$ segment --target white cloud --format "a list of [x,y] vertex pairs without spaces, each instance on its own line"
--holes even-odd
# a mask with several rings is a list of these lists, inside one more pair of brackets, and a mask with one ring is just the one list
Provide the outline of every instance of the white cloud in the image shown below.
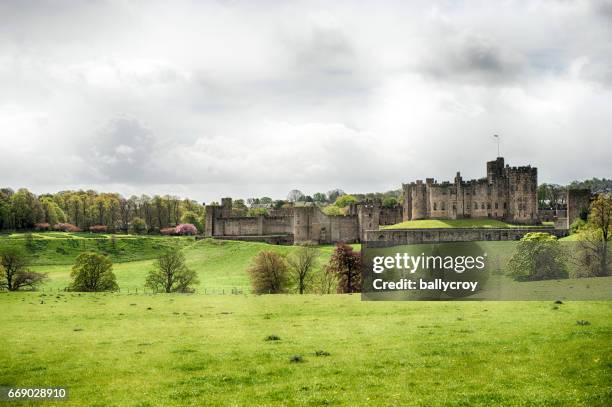
[[218,200],[220,196],[281,195],[296,187],[308,193],[337,187],[359,192],[398,188],[401,182],[429,176],[450,180],[457,169],[467,177],[484,176],[484,162],[497,154],[491,134],[502,134],[502,151],[510,164],[532,164],[540,167],[540,181],[567,182],[577,178],[610,176],[609,121],[612,98],[612,14],[606,2],[437,2],[333,3],[151,2],[144,6],[122,0],[99,3],[73,1],[61,4],[41,2],[29,7],[21,2],[2,2],[0,9],[0,168],[2,183],[15,187],[26,186],[40,192],[81,186],[132,193],[177,193],[199,199]]

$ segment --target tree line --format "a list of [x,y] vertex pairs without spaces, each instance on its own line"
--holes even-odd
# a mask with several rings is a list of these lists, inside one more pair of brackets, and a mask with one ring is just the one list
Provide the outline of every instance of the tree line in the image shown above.
[[9,230],[56,229],[69,231],[88,230],[93,227],[102,226],[105,232],[125,232],[132,231],[136,233],[158,232],[182,223],[193,224],[202,232],[205,207],[196,201],[167,195],[156,195],[152,197],[144,195],[125,198],[117,193],[101,193],[92,190],[64,191],[53,194],[36,195],[25,188],[14,191],[9,188],[1,188],[0,193],[0,230]]

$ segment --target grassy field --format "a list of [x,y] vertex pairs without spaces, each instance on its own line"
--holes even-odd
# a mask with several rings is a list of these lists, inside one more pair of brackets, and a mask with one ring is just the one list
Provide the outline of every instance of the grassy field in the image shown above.
[[[39,293],[0,294],[0,384],[16,386],[68,386],[71,400],[56,405],[139,406],[168,405],[453,405],[552,405],[585,406],[608,405],[612,394],[612,304],[608,302],[575,302],[557,306],[540,302],[433,303],[429,302],[361,302],[358,295],[299,296],[295,295],[259,296],[76,294],[43,295]],[[267,341],[269,335],[277,335],[281,340]],[[587,320],[589,325],[577,325],[578,320]],[[290,361],[299,354],[301,362]]]
[[[37,270],[48,272],[51,278],[44,292],[0,293],[0,386],[67,386],[70,399],[44,405],[72,406],[299,405],[425,405],[430,406],[511,405],[608,406],[612,395],[612,303],[608,301],[531,302],[362,302],[359,295],[209,295],[214,287],[240,287],[249,292],[245,270],[253,255],[263,249],[289,252],[295,248],[260,243],[161,238],[152,238],[140,244],[182,244],[190,266],[197,270],[202,283],[195,295],[126,293],[126,287],[141,287],[155,250],[140,250],[131,262],[116,263],[114,267],[122,292],[89,294],[51,291],[66,285],[74,253],[57,253],[50,244],[38,252]],[[22,236],[0,237],[0,246],[18,243]],[[332,252],[332,246],[319,247],[324,262]],[[39,238],[62,240],[62,235]],[[53,259],[49,264],[43,264],[47,254]],[[280,340],[265,340],[274,335]]]
[[392,225],[382,227],[382,229],[400,229],[445,228],[511,228],[525,226],[523,225],[515,225],[493,219],[471,219],[443,220],[429,219],[427,220],[417,220],[407,221]]

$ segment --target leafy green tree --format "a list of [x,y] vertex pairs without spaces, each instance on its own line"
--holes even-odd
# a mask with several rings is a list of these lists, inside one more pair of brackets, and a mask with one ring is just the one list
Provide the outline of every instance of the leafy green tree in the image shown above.
[[143,234],[147,233],[147,225],[143,218],[138,217],[134,217],[130,225],[131,232],[135,234]]
[[14,247],[5,247],[0,252],[0,289],[6,289],[10,291],[16,291],[22,288],[28,288],[33,289],[47,278],[47,274],[33,272],[29,268],[29,261],[25,252],[21,249]]
[[394,208],[398,203],[397,199],[395,197],[391,196],[387,196],[383,199],[382,204],[382,206],[386,208]]
[[327,202],[327,199],[325,194],[320,192],[316,192],[318,193],[314,193],[312,197],[314,202],[319,203],[317,204],[322,204]]
[[274,294],[286,292],[289,279],[287,263],[285,257],[276,252],[270,251],[261,251],[253,260],[251,265],[247,271],[250,277],[253,293],[258,294]]
[[272,204],[273,201],[272,198],[268,197],[263,197],[259,199],[259,203],[261,204],[268,205]]
[[357,203],[357,200],[354,196],[350,195],[342,195],[337,198],[334,204],[336,206],[340,208],[344,208],[350,205],[351,204]]
[[612,194],[599,194],[595,200],[590,204],[588,217],[588,221],[578,234],[579,247],[580,249],[577,254],[578,262],[583,268],[583,276],[606,276],[610,275],[612,257],[610,254],[610,245],[609,243],[612,238]]
[[332,216],[340,216],[345,214],[342,211],[342,209],[335,205],[329,205],[323,208],[323,212],[327,215]]
[[155,263],[155,268],[148,273],[146,280],[146,286],[156,291],[160,291],[168,293],[175,292],[187,293],[195,291],[193,287],[199,283],[196,272],[186,266],[184,253],[177,248],[172,248],[160,256]]
[[112,262],[108,257],[98,253],[92,252],[86,252],[79,255],[76,259],[71,274],[72,282],[69,287],[71,291],[88,292],[115,291],[119,289],[117,284],[115,275],[112,271]]
[[201,217],[197,214],[195,212],[189,211],[185,211],[187,212],[184,212],[180,219],[181,223],[186,224],[192,224],[196,227],[199,232],[203,232],[204,229]]
[[11,196],[11,209],[14,226],[17,229],[29,229],[33,228],[34,224],[42,221],[44,217],[44,212],[40,203],[37,197],[25,188],[24,187]]
[[568,278],[568,273],[566,263],[566,255],[556,237],[547,233],[541,232],[532,232],[525,235],[519,242],[515,251],[508,264],[508,275],[519,281],[527,281]]

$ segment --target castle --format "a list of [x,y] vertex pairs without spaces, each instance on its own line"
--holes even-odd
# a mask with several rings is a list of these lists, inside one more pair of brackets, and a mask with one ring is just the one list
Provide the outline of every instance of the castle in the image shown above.
[[[350,205],[347,215],[327,215],[314,204],[294,204],[285,208],[270,210],[268,214],[252,217],[232,215],[232,198],[223,198],[221,205],[206,205],[204,236],[234,240],[254,240],[277,244],[300,244],[305,243],[326,244],[340,242],[389,241],[417,243],[466,240],[511,240],[519,238],[533,228],[496,230],[490,229],[416,229],[380,230],[380,226],[391,225],[407,220],[485,218],[502,220],[514,224],[539,225],[537,197],[537,169],[531,166],[513,167],[505,165],[502,156],[487,163],[487,178],[465,181],[458,172],[453,183],[447,182],[438,183],[433,178],[402,185],[403,195],[402,203],[392,207],[383,207],[380,202],[362,202]],[[565,218],[559,219],[560,228],[547,227],[546,231],[560,236],[567,233],[567,228],[581,210],[588,206],[588,194],[582,196],[568,190],[568,208],[573,208]]]
[[503,220],[511,223],[532,224],[539,223],[537,201],[537,169],[531,166],[517,167],[504,166],[504,158],[499,157],[495,160],[487,162],[487,177],[475,180],[464,181],[458,171],[453,183],[448,182],[437,183],[433,178],[427,178],[424,184],[422,180],[402,185],[404,199],[403,206],[403,220],[436,219],[489,218]]

